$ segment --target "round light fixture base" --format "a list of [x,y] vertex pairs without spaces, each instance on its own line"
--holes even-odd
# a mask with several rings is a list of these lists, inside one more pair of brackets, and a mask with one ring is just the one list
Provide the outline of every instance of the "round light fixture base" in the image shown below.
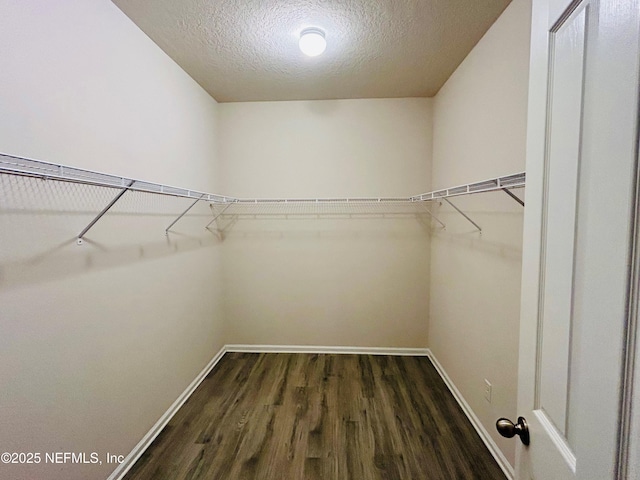
[[326,48],[326,40],[324,31],[318,28],[312,27],[310,28],[306,28],[300,32],[299,46],[300,50],[306,55],[312,57],[318,56],[324,52]]

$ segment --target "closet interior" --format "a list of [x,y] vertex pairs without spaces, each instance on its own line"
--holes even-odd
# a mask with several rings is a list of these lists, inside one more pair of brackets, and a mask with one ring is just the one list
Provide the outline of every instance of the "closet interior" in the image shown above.
[[2,19],[3,72],[0,76],[0,218],[0,366],[2,439],[4,451],[69,451],[117,455],[121,463],[46,465],[19,465],[8,473],[17,478],[120,480],[124,475],[225,355],[268,352],[428,356],[460,407],[504,474],[512,479],[516,443],[500,437],[493,426],[497,417],[516,418],[522,228],[526,183],[525,166],[530,7],[528,0],[513,0],[433,97],[217,102],[110,0],[49,2],[29,0],[12,4]]

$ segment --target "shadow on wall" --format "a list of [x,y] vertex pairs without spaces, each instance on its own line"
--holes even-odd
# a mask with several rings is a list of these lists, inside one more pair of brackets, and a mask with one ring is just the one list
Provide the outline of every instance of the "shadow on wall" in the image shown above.
[[503,258],[512,261],[521,262],[522,256],[522,226],[524,210],[522,206],[505,197],[499,192],[489,192],[463,197],[456,197],[452,198],[462,213],[456,211],[453,206],[443,202],[432,202],[432,212],[447,227],[433,232],[432,240],[438,244],[454,246],[470,251],[482,252],[491,256]]
[[203,227],[213,218],[206,203],[198,204],[165,236],[165,228],[191,204],[193,200],[138,192],[127,192],[121,199],[85,236],[83,245],[77,245],[76,236],[111,200],[118,193],[116,189],[0,174],[0,289],[51,281],[62,278],[131,264],[135,262],[153,260],[202,248],[213,247],[221,242],[221,234]]
[[522,248],[516,248],[512,245],[489,238],[485,235],[481,235],[477,230],[453,233],[443,230],[432,237],[432,241],[437,242],[441,242],[459,247],[463,247],[469,250],[479,251],[507,259],[521,261],[522,259]]
[[134,263],[140,261],[156,259],[218,244],[220,240],[216,233],[210,232],[207,237],[199,238],[181,234],[172,233],[171,235],[183,237],[177,240],[167,238],[166,242],[161,242],[108,248],[91,240],[85,239],[85,243],[95,248],[91,251],[79,254],[70,252],[69,248],[85,248],[77,246],[75,237],[60,244],[45,252],[14,262],[6,262],[0,263],[0,288],[11,288],[24,285],[50,281],[65,277],[87,273],[102,269],[113,268]]

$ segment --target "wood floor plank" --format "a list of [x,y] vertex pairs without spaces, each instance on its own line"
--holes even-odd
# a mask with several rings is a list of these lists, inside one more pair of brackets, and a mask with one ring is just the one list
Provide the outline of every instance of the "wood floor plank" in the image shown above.
[[504,476],[427,357],[352,355],[227,353],[127,474],[125,480],[209,480],[213,479],[266,480],[411,480],[505,480]]

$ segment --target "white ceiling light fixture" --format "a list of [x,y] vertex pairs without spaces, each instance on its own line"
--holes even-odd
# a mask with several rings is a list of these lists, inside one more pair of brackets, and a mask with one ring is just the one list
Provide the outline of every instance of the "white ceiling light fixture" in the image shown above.
[[306,55],[312,57],[318,56],[324,52],[326,48],[325,32],[318,28],[313,27],[302,30],[300,34],[299,45],[300,50]]

